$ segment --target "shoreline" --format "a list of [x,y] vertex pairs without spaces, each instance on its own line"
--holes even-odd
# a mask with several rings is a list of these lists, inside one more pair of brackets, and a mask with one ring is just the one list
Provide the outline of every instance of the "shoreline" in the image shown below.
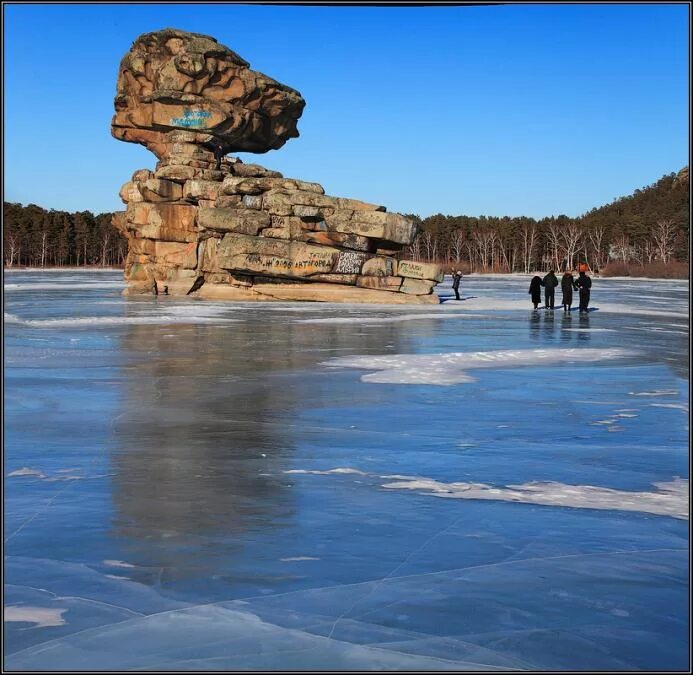
[[[124,268],[116,267],[107,267],[95,266],[93,267],[81,266],[79,267],[4,267],[3,269],[4,273],[34,272],[45,272],[49,273],[60,272],[77,272],[81,273],[94,272],[124,272]],[[590,275],[591,277],[600,281],[610,280],[621,281],[635,281],[668,282],[674,281],[681,282],[689,282],[690,278],[654,277],[612,276]],[[544,274],[539,272],[537,273],[471,273],[463,275],[463,278],[475,277],[518,279],[529,279],[536,274]],[[445,274],[446,278],[452,276],[449,274]]]
[[125,268],[117,267],[106,267],[96,266],[92,267],[86,266],[81,266],[77,267],[10,267],[12,268],[4,267],[3,269],[4,273],[25,272],[123,272]]

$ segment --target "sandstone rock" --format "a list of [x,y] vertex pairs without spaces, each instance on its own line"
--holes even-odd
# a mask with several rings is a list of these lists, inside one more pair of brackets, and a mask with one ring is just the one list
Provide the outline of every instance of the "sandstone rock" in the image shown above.
[[232,51],[209,36],[172,29],[140,35],[121,61],[118,78],[112,133],[118,139],[144,144],[159,157],[167,154],[168,134],[179,130],[188,134],[189,143],[206,144],[211,135],[219,142],[224,154],[233,151],[263,152],[280,147],[290,138],[299,136],[296,125],[305,104],[299,92],[249,68],[249,64]]
[[400,290],[402,293],[414,295],[424,295],[431,294],[436,282],[434,281],[407,278],[403,278]]
[[369,258],[368,254],[354,251],[340,251],[338,257],[337,262],[333,271],[336,273],[347,274],[360,274],[364,264]]
[[241,200],[242,204],[245,208],[252,209],[260,210],[262,205],[262,200],[260,196],[252,195],[244,195]]
[[362,270],[362,274],[368,276],[378,276],[391,277],[396,274],[396,260],[387,257],[377,256],[371,258],[364,263]]
[[151,171],[147,169],[139,169],[134,172],[131,179],[132,183],[140,183],[145,181],[153,177],[154,177]]
[[185,181],[183,188],[183,199],[194,201],[201,199],[216,200],[219,195],[221,187],[220,183],[212,181],[195,180]]
[[218,247],[220,240],[215,238],[210,238],[202,241],[198,244],[198,270],[207,273],[221,273],[222,269],[218,266],[217,253]]
[[439,265],[412,261],[399,261],[397,275],[416,279],[432,280],[438,282],[442,282],[444,277],[443,269]]
[[227,232],[235,232],[250,235],[257,235],[260,230],[268,227],[271,223],[269,213],[240,208],[199,208],[197,220],[199,227]]
[[303,237],[307,242],[332,246],[338,246],[363,252],[369,252],[371,248],[371,244],[369,238],[335,232],[311,231],[302,230]]
[[243,206],[243,200],[242,196],[238,195],[234,195],[228,196],[224,195],[220,195],[215,201],[215,207],[227,208],[229,207],[233,208],[237,208]]
[[356,234],[375,239],[402,244],[411,244],[419,232],[418,224],[398,214],[375,211],[360,210],[356,211],[343,210],[324,218],[328,229],[340,232]]
[[273,276],[306,277],[316,273],[331,273],[340,254],[339,250],[297,242],[232,234],[226,234],[220,243],[217,253],[219,266],[225,269],[233,269]]
[[186,204],[162,203],[153,203],[146,202],[135,204],[130,204],[126,212],[127,220],[138,226],[150,225],[190,232],[195,232],[196,213],[197,209],[193,206]]
[[192,180],[196,176],[195,168],[193,167],[181,165],[168,165],[157,169],[153,175],[157,178],[165,179],[182,183],[188,180]]
[[230,169],[234,176],[243,177],[259,177],[282,178],[282,174],[280,172],[269,170],[257,164],[251,164],[237,163]]
[[299,190],[288,191],[283,189],[273,189],[263,194],[263,208],[276,215],[294,215],[293,206],[327,207],[333,211],[338,207],[337,198],[321,194],[313,191]]
[[162,241],[156,241],[154,255],[157,263],[163,263],[171,266],[182,267],[185,269],[195,269],[197,266],[197,244],[193,242],[183,245],[179,243]]
[[120,188],[119,196],[124,203],[136,203],[146,201],[140,190],[137,182],[127,182]]
[[403,278],[396,276],[360,276],[355,284],[360,287],[398,292],[403,283]]
[[341,303],[409,304],[439,304],[438,295],[414,296],[395,292],[355,287],[341,287],[335,284],[324,283],[288,284],[256,284],[251,289],[260,295],[280,301],[315,301]]
[[352,285],[356,285],[359,275],[355,274],[331,274],[318,274],[312,275],[309,279],[310,282],[317,282],[341,284]]
[[309,206],[295,205],[292,210],[294,215],[303,218],[310,219],[314,219],[314,218],[322,220],[322,211],[320,208],[313,206]]
[[151,178],[140,184],[140,190],[143,197],[149,202],[172,201],[176,201],[181,199],[183,194],[183,188],[178,183],[164,179],[155,178]]
[[294,300],[346,302],[426,303],[439,302],[431,290],[443,273],[436,265],[396,260],[392,257],[414,241],[420,227],[400,214],[388,213],[384,206],[325,194],[321,184],[285,177],[279,172],[223,155],[231,150],[264,152],[281,146],[287,139],[297,135],[296,124],[305,103],[299,93],[249,69],[245,60],[207,36],[169,29],[139,36],[121,63],[111,133],[118,139],[143,144],[159,157],[155,171],[140,169],[119,191],[127,210],[113,215],[112,224],[129,240],[124,272],[132,293],[154,293],[166,287],[171,295],[263,301]]

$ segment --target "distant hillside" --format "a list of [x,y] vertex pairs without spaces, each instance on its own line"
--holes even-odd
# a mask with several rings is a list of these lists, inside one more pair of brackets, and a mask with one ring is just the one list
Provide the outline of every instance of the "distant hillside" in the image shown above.
[[653,184],[640,189],[636,189],[632,195],[620,198],[607,205],[591,210],[580,219],[586,228],[591,228],[601,226],[605,227],[605,234],[614,237],[624,233],[633,243],[651,236],[659,221],[671,221],[676,234],[675,257],[680,260],[687,260],[690,213],[689,192],[689,168],[685,167],[678,172],[666,175]]
[[620,273],[629,273],[630,267],[645,275],[670,276],[678,264],[676,276],[687,273],[689,222],[689,169],[685,167],[677,173],[666,175],[653,184],[573,219],[563,215],[538,219],[525,217],[449,216],[438,214],[420,220],[425,231],[407,252],[416,259],[435,260],[450,266],[462,267],[468,271],[508,272],[574,268],[580,263],[586,263],[594,270],[621,265]]

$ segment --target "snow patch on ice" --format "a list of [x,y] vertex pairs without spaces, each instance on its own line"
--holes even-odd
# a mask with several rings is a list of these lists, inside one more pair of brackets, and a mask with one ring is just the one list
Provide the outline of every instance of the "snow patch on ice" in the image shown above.
[[11,472],[7,475],[8,477],[27,476],[35,476],[39,478],[45,478],[45,474],[38,470],[27,467],[22,467],[22,468]]
[[118,560],[113,560],[109,559],[103,561],[103,565],[104,564],[110,567],[125,568],[134,568],[135,565],[122,561]]
[[628,391],[629,395],[638,396],[675,396],[678,394],[678,390],[667,389],[665,390],[657,390],[649,392],[648,391],[642,392],[629,392]]
[[328,470],[308,470],[302,469],[286,470],[282,473],[289,474],[313,474],[318,475],[341,474],[355,474],[365,476],[368,474],[356,469],[345,467],[340,467]]
[[19,622],[34,623],[36,628],[49,627],[65,625],[66,622],[62,616],[68,609],[63,609],[39,607],[27,606],[6,606],[4,609],[4,622]]
[[634,356],[636,352],[618,348],[605,349],[575,348],[566,349],[536,349],[505,351],[458,352],[449,353],[416,355],[412,354],[403,354],[387,356],[371,356],[337,357],[323,364],[327,366],[376,370],[377,372],[361,376],[361,380],[365,382],[403,384],[418,384],[449,385],[476,381],[464,371],[472,369],[493,367],[504,368],[587,361],[599,361]]
[[431,495],[450,498],[511,501],[540,505],[609,510],[619,510],[634,511],[674,517],[688,520],[689,483],[687,479],[676,478],[669,482],[659,482],[653,483],[656,490],[651,492],[641,491],[627,491],[587,485],[573,485],[550,481],[545,482],[535,481],[522,484],[497,487],[481,483],[465,482],[446,483],[427,478],[412,477],[408,479],[382,484],[383,488],[391,489],[422,490]]
[[297,556],[291,557],[281,558],[280,561],[285,562],[313,561],[321,560],[317,557],[307,556]]
[[651,407],[668,408],[679,409],[688,414],[689,409],[688,405],[683,404],[671,403],[652,403],[648,405]]
[[337,468],[330,470],[291,470],[283,473],[307,473],[325,475],[340,473],[353,473],[389,481],[381,485],[382,488],[397,490],[416,490],[432,496],[451,498],[519,502],[538,505],[607,510],[621,510],[655,514],[688,520],[689,514],[689,480],[677,476],[670,481],[652,483],[655,491],[631,491],[587,485],[573,485],[555,481],[531,481],[521,484],[498,486],[477,482],[444,482],[420,476],[392,474],[379,475],[358,470]]

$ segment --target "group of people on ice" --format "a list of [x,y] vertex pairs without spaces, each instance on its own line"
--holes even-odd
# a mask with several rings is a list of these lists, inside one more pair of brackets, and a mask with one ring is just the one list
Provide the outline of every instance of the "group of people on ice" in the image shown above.
[[[571,312],[573,300],[573,290],[577,290],[579,294],[579,312],[587,312],[590,298],[591,280],[583,269],[579,270],[579,275],[576,280],[572,273],[566,270],[560,282],[556,276],[552,268],[543,278],[537,275],[532,278],[529,288],[529,294],[536,311],[541,301],[541,289],[544,288],[545,302],[545,308],[554,310],[555,290],[560,283],[562,294],[562,304],[564,311]],[[455,271],[452,276],[452,287],[457,300],[460,300],[459,287],[463,275],[461,271]]]
[[570,312],[572,308],[574,290],[579,291],[579,312],[587,312],[590,298],[591,280],[583,269],[576,280],[571,272],[566,270],[560,282],[556,276],[554,270],[550,270],[547,275],[542,278],[538,275],[533,277],[530,283],[529,292],[535,311],[541,302],[541,289],[544,288],[545,308],[554,310],[555,290],[560,283],[562,294],[563,311]]

